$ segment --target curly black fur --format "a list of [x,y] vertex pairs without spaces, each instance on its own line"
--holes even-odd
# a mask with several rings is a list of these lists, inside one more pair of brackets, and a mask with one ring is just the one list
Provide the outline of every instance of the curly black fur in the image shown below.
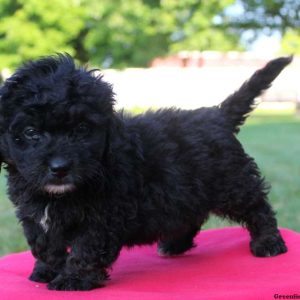
[[278,230],[273,211],[267,201],[268,189],[253,159],[245,153],[235,134],[254,105],[254,100],[290,62],[292,58],[280,58],[272,61],[252,76],[240,89],[225,100],[220,106],[193,110],[165,109],[136,116],[125,116],[113,111],[114,97],[112,87],[91,71],[76,67],[71,57],[67,55],[57,55],[26,64],[4,83],[1,89],[0,113],[1,137],[0,142],[2,160],[6,165],[8,172],[8,191],[33,254],[37,260],[30,280],[48,283],[48,289],[63,290],[88,290],[103,285],[108,276],[107,270],[117,258],[122,247],[148,243],[158,242],[158,252],[163,255],[181,254],[194,246],[193,239],[210,212],[228,218],[244,225],[251,233],[251,252],[257,256],[273,256],[288,251]]

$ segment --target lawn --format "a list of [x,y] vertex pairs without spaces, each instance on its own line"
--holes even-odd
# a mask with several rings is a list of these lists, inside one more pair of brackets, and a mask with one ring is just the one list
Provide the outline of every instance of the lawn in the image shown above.
[[[281,227],[287,227],[300,232],[300,124],[300,118],[296,117],[293,111],[285,111],[281,113],[270,111],[259,110],[249,118],[247,123],[240,132],[239,137],[245,148],[248,153],[255,158],[263,174],[272,186],[270,197],[270,201],[277,213],[278,222]],[[0,255],[10,252],[15,252],[27,249],[26,243],[23,237],[21,228],[14,215],[14,210],[6,195],[5,178],[2,172],[0,179]],[[232,225],[225,221],[213,217],[205,224],[204,228],[211,228]]]

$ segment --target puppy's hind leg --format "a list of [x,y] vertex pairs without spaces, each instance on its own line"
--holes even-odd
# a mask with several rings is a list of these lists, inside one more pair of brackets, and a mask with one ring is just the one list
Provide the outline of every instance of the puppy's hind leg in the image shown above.
[[266,200],[262,200],[259,204],[256,205],[251,208],[248,215],[245,220],[248,229],[250,233],[252,239],[250,243],[251,252],[256,256],[260,257],[271,256],[275,256],[279,254],[287,252],[287,248],[283,239],[277,227],[277,222],[275,218],[275,214],[269,204]]
[[196,246],[195,245],[193,241],[193,240],[195,236],[200,229],[200,226],[193,226],[193,227],[181,234],[174,237],[161,239],[158,243],[158,247],[157,251],[160,256],[174,256],[182,254],[187,251]]
[[278,229],[274,211],[267,200],[267,189],[263,179],[256,175],[257,176],[248,176],[246,178],[242,176],[238,182],[234,183],[239,187],[232,190],[230,194],[231,198],[226,207],[222,207],[220,211],[233,220],[242,223],[249,230],[251,238],[250,247],[251,251],[254,255],[259,257],[274,256],[286,252],[287,248]]

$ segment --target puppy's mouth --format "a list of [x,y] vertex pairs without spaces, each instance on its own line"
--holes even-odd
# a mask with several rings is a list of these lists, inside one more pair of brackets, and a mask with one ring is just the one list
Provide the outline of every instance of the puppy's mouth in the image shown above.
[[73,184],[67,183],[69,184],[46,184],[44,187],[44,189],[47,193],[51,194],[60,195],[66,193],[71,192],[75,190],[75,185]]

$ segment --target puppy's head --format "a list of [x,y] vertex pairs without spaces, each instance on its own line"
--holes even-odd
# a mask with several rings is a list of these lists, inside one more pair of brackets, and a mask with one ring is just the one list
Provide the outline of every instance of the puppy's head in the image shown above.
[[81,185],[86,184],[102,175],[102,163],[108,148],[110,127],[114,120],[113,105],[114,100],[111,86],[98,77],[91,71],[76,67],[71,57],[67,55],[57,55],[30,62],[19,69],[6,81],[1,89],[0,111],[1,145],[2,159],[8,164],[8,169],[21,175],[31,189],[38,190],[48,193],[61,194],[74,191]]

